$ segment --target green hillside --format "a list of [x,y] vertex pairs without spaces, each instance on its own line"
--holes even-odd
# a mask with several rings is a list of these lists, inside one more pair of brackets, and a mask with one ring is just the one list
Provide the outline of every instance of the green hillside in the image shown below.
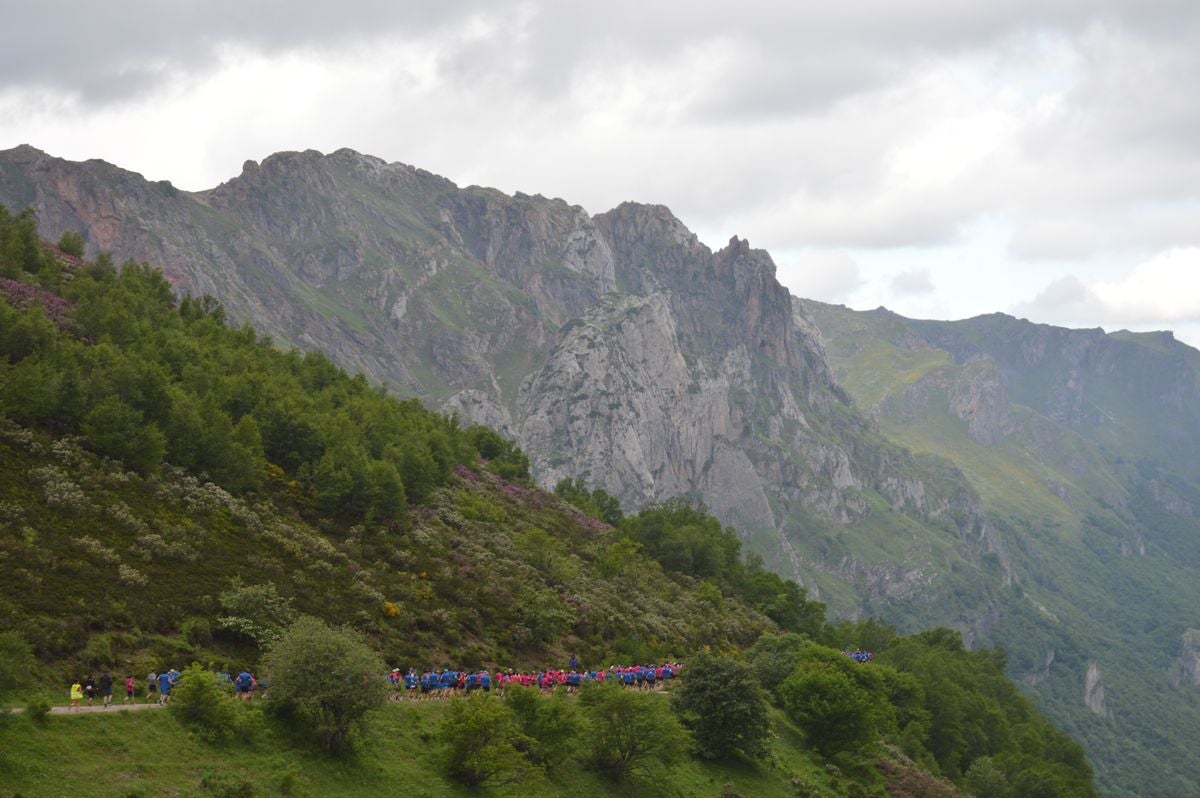
[[[546,717],[571,718],[580,748],[549,768],[540,721],[511,734],[529,744],[489,755],[520,764],[518,794],[667,794],[956,795],[929,773],[996,795],[1092,795],[1091,772],[1078,745],[1048,723],[1003,675],[1003,653],[965,650],[957,634],[943,629],[904,639],[877,622],[827,624],[820,604],[743,553],[738,538],[700,508],[676,501],[621,518],[607,495],[565,484],[560,499],[532,486],[523,453],[497,434],[395,399],[334,367],[321,355],[279,351],[249,328],[228,327],[219,305],[207,298],[175,300],[160,273],[146,265],[80,261],[68,236],[55,249],[37,241],[32,217],[0,214],[0,477],[0,700],[31,706],[26,717],[0,716],[0,782],[22,795],[228,795],[400,793],[461,794],[466,778],[446,761],[462,723],[492,723],[491,731],[519,729],[520,712],[543,713],[511,699],[383,707],[371,714],[349,760],[314,756],[304,718],[286,697],[268,699],[265,714],[216,694],[216,715],[189,714],[186,690],[172,701],[181,713],[37,718],[39,696],[61,704],[69,680],[88,672],[146,673],[195,663],[182,684],[214,686],[205,670],[270,669],[296,618],[315,617],[368,646],[380,663],[419,667],[536,668],[577,656],[590,665],[681,658],[693,666],[665,696],[596,686]],[[678,739],[646,773],[616,768],[600,747],[614,707]],[[106,779],[103,757],[64,755],[90,746],[124,757],[130,768]],[[858,664],[837,650],[866,644],[877,652],[874,662]],[[428,759],[386,756],[404,750],[429,751]]]

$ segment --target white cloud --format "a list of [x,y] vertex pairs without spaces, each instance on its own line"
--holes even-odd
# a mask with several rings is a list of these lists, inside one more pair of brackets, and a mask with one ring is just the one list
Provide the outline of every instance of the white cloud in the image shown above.
[[1075,276],[1057,279],[1031,301],[1015,308],[1019,314],[1060,323],[1099,326],[1111,329],[1125,325],[1142,328],[1158,325],[1193,324],[1200,322],[1200,246],[1165,250],[1139,264],[1123,278],[1115,281],[1091,281]]
[[801,255],[777,267],[777,278],[793,295],[834,303],[842,302],[862,285],[859,266],[849,255],[839,251],[813,251]]

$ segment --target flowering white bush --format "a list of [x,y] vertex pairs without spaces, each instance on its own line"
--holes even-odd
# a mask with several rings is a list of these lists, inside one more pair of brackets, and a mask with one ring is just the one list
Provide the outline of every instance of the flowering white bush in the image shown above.
[[40,468],[31,469],[30,474],[40,485],[46,503],[50,506],[78,513],[93,511],[95,507],[76,483],[72,481],[66,473],[57,467],[48,465]]
[[120,562],[120,557],[115,551],[105,546],[98,540],[90,536],[86,536],[76,539],[76,545],[91,557],[104,563],[113,564]]
[[147,584],[147,580],[146,576],[136,569],[131,566],[121,563],[118,567],[118,575],[121,581],[132,586],[143,586]]

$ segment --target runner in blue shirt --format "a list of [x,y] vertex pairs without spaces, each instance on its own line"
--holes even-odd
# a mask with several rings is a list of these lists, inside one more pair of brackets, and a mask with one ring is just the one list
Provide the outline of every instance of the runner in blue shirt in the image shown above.
[[253,687],[253,676],[246,670],[242,670],[234,680],[234,685],[240,700],[245,701],[250,700]]
[[173,684],[170,673],[165,672],[158,675],[159,703],[162,704],[167,703]]

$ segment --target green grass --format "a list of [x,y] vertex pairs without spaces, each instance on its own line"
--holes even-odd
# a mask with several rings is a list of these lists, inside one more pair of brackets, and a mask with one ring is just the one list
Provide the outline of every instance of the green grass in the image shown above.
[[882,794],[882,779],[869,763],[841,761],[841,769],[830,771],[818,756],[804,749],[800,733],[777,711],[771,717],[775,733],[768,758],[760,762],[741,760],[718,762],[687,760],[652,780],[633,778],[616,784],[571,762],[546,775],[505,789],[470,791],[446,779],[435,767],[436,731],[447,705],[439,701],[416,704],[390,703],[372,717],[354,760],[342,763],[293,746],[269,725],[253,737],[222,745],[206,743],[180,726],[166,711],[51,716],[40,723],[19,715],[0,720],[0,784],[4,795],[18,794],[26,798],[69,795],[75,798],[125,798],[129,796],[431,796],[506,795],[637,796],[720,796],[724,785],[731,783],[740,795],[796,798],[793,778],[814,787],[819,795]]

